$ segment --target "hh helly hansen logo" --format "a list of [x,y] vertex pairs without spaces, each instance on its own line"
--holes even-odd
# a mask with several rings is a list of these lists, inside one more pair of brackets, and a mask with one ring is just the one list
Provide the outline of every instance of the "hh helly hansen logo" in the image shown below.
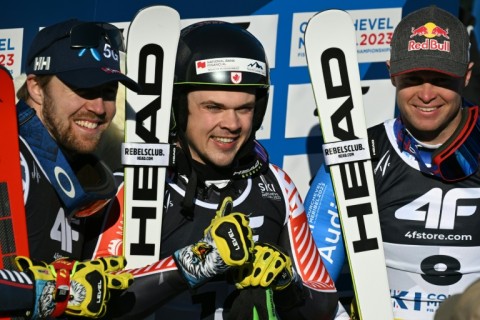
[[51,57],[47,57],[39,56],[41,57],[36,57],[34,61],[34,70],[39,71],[46,70],[50,70],[50,67]]

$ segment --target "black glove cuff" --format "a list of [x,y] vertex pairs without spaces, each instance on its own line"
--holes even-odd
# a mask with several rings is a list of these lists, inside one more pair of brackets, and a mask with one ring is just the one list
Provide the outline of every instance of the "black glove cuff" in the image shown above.
[[303,289],[303,285],[301,281],[297,280],[291,283],[288,287],[282,290],[274,290],[273,292],[275,303],[276,308],[279,310],[289,310],[295,307],[299,306],[303,304],[305,299],[305,290]]

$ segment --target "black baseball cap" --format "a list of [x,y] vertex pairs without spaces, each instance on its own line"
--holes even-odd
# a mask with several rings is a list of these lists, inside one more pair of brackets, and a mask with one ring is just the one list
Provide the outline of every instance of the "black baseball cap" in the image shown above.
[[395,29],[391,43],[390,72],[391,76],[395,76],[401,74],[421,70],[431,70],[446,74],[455,77],[463,77],[466,73],[469,61],[469,53],[470,43],[468,33],[462,22],[456,17],[450,13],[435,6],[429,6],[424,8],[414,11],[402,19]]
[[120,58],[119,51],[124,51],[123,37],[120,30],[111,24],[100,22],[86,22],[75,19],[71,19],[50,26],[43,29],[36,35],[29,49],[26,64],[26,74],[45,75],[55,75],[64,83],[74,88],[90,88],[114,81],[119,81],[132,91],[138,92],[140,88],[138,84],[120,71]]

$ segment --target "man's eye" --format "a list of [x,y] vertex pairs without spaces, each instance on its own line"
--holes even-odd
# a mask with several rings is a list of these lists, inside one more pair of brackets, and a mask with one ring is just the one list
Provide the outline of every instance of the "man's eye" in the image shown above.
[[448,85],[452,83],[452,80],[449,78],[436,78],[432,83],[439,86],[444,86]]
[[117,93],[117,89],[115,88],[111,88],[113,89],[107,89],[103,90],[102,94],[102,98],[107,101],[111,101],[116,100]]
[[216,110],[220,110],[220,107],[216,105],[208,105],[205,107],[209,110],[215,111]]
[[106,86],[102,86],[89,88],[75,89],[74,92],[79,96],[86,99],[92,99],[101,98],[107,101],[112,101],[116,100],[117,90],[118,92],[118,86],[116,85],[110,85]]
[[422,79],[418,77],[405,77],[404,80],[405,82],[410,84],[414,84],[418,83],[418,84],[422,83]]
[[253,112],[254,108],[255,107],[249,106],[247,107],[245,107],[238,109],[239,112],[243,114],[247,114]]

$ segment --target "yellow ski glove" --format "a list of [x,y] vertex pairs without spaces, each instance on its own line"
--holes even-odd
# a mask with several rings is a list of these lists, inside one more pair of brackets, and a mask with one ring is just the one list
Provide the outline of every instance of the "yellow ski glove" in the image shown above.
[[236,285],[237,289],[242,289],[251,286],[271,287],[274,290],[281,290],[287,287],[292,281],[294,277],[291,260],[289,256],[287,255],[274,245],[264,243],[266,244],[256,244],[254,251],[255,258],[253,263],[245,264],[234,271],[234,275],[236,280]]
[[233,202],[231,197],[226,197],[223,201],[216,213],[216,215],[204,232],[204,237],[194,244],[185,247],[176,251],[173,256],[179,269],[191,288],[197,287],[216,275],[223,273],[232,266],[240,266],[253,259],[253,248],[252,231],[249,225],[248,217],[244,214],[236,212],[231,214]]
[[82,317],[98,318],[104,316],[107,308],[106,303],[110,296],[109,290],[114,289],[122,290],[128,288],[133,281],[133,277],[130,273],[116,274],[111,274],[111,272],[122,270],[125,266],[126,262],[124,257],[111,256],[83,262],[67,259],[59,259],[50,264],[40,261],[34,261],[26,257],[18,256],[15,260],[19,269],[29,274],[35,283],[35,305],[31,315],[32,319],[50,317],[57,317],[64,314]]

